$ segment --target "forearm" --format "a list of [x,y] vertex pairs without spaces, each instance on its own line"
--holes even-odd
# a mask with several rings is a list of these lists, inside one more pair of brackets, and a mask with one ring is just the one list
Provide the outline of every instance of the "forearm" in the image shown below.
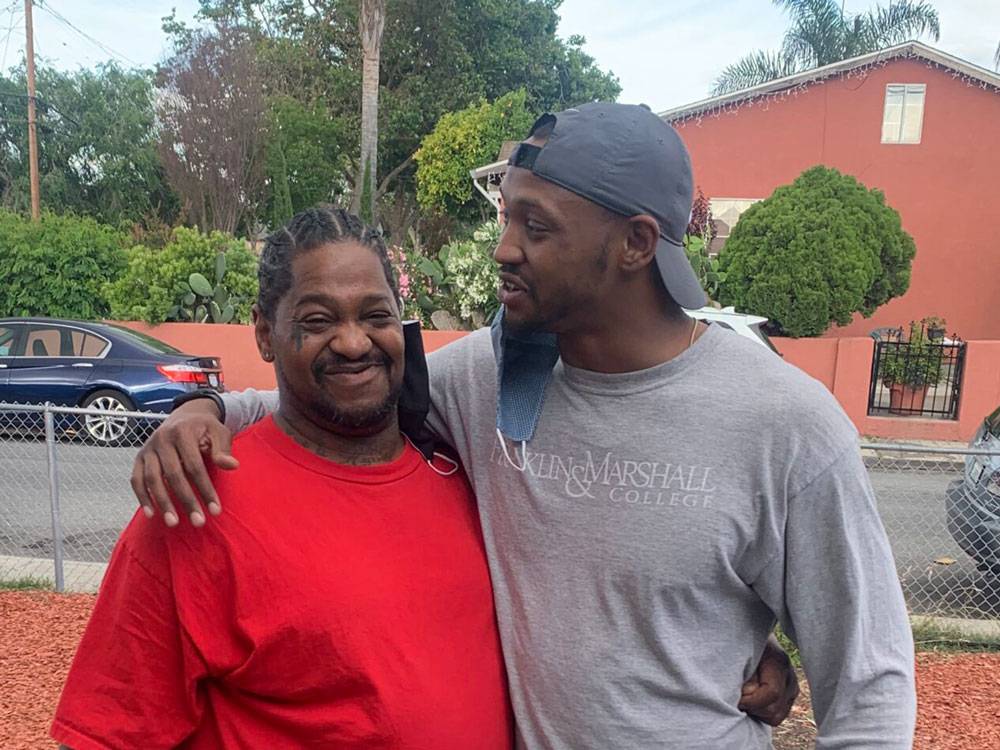
[[225,405],[225,426],[235,434],[244,430],[277,410],[278,406],[278,390],[262,391],[250,388],[243,391],[223,394],[222,398]]

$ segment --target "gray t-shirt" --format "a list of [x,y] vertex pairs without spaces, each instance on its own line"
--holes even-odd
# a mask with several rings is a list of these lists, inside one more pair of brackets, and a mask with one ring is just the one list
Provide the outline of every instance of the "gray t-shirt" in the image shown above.
[[[915,718],[912,636],[892,558],[850,422],[826,388],[763,348],[713,325],[690,349],[665,364],[639,372],[609,375],[556,365],[535,436],[526,446],[501,441],[495,430],[495,367],[489,331],[479,331],[430,356],[433,427],[458,450],[474,487],[480,510],[520,744],[531,749],[614,749],[753,750],[770,747],[770,730],[736,709],[742,684],[752,673],[776,616],[801,649],[819,730],[818,748],[910,748]],[[227,397],[227,424],[238,429],[274,406],[273,396]]]

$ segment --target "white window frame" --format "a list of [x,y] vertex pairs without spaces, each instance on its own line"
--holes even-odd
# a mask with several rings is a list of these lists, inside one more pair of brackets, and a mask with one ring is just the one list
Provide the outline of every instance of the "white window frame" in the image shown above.
[[[926,103],[926,84],[911,84],[891,83],[886,85],[885,91],[881,137],[881,143],[895,145],[920,145],[922,138],[922,128]],[[904,133],[906,128],[907,98],[920,96],[919,121],[917,125],[915,140],[904,140]],[[898,124],[889,122],[889,98],[891,94],[897,95],[902,94]],[[895,134],[887,137],[886,129],[889,125],[895,127]]]
[[[20,326],[27,328],[34,326],[38,327],[58,329],[67,329],[73,331],[78,331],[103,341],[107,344],[99,356],[64,356],[58,355],[36,356],[27,353],[27,340],[25,340],[25,354],[19,355],[6,355],[10,359],[63,359],[86,360],[104,360],[110,352],[113,342],[104,336],[86,328],[45,321],[25,321],[23,322],[11,322],[5,323],[13,328]],[[27,331],[21,334],[26,335]]]

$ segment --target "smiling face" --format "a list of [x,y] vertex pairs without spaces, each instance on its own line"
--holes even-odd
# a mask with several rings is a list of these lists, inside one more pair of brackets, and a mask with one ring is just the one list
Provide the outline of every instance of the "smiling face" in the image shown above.
[[255,321],[258,345],[265,360],[270,354],[275,362],[281,403],[325,430],[344,435],[371,435],[391,426],[403,380],[404,344],[399,310],[376,252],[354,240],[347,239],[294,254],[291,263],[292,285],[278,302],[271,321],[255,310]]

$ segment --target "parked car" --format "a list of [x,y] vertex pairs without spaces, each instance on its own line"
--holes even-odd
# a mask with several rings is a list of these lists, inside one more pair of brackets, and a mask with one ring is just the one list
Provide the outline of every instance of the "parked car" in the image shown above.
[[[0,318],[0,402],[38,404],[48,402],[58,406],[89,407],[109,411],[169,412],[174,396],[201,388],[224,390],[220,358],[186,354],[150,336],[113,324],[39,318]],[[126,436],[131,424],[127,418],[94,415],[68,421],[97,444],[119,444]],[[36,416],[18,412],[17,419],[19,426],[36,427],[42,422]],[[14,412],[7,412],[5,421],[10,428]],[[60,420],[64,428],[68,420]]]
[[780,355],[761,326],[768,321],[768,318],[755,315],[736,312],[735,307],[716,308],[708,306],[695,310],[684,311],[691,317],[710,324],[717,324],[729,329],[742,336],[765,346],[775,353]]
[[961,548],[976,561],[978,569],[985,574],[984,585],[992,592],[996,592],[994,605],[1000,609],[1000,406],[993,413],[986,417],[970,444],[970,448],[995,451],[994,455],[969,455],[966,459],[963,477],[951,483],[946,491],[946,515],[949,532]]

